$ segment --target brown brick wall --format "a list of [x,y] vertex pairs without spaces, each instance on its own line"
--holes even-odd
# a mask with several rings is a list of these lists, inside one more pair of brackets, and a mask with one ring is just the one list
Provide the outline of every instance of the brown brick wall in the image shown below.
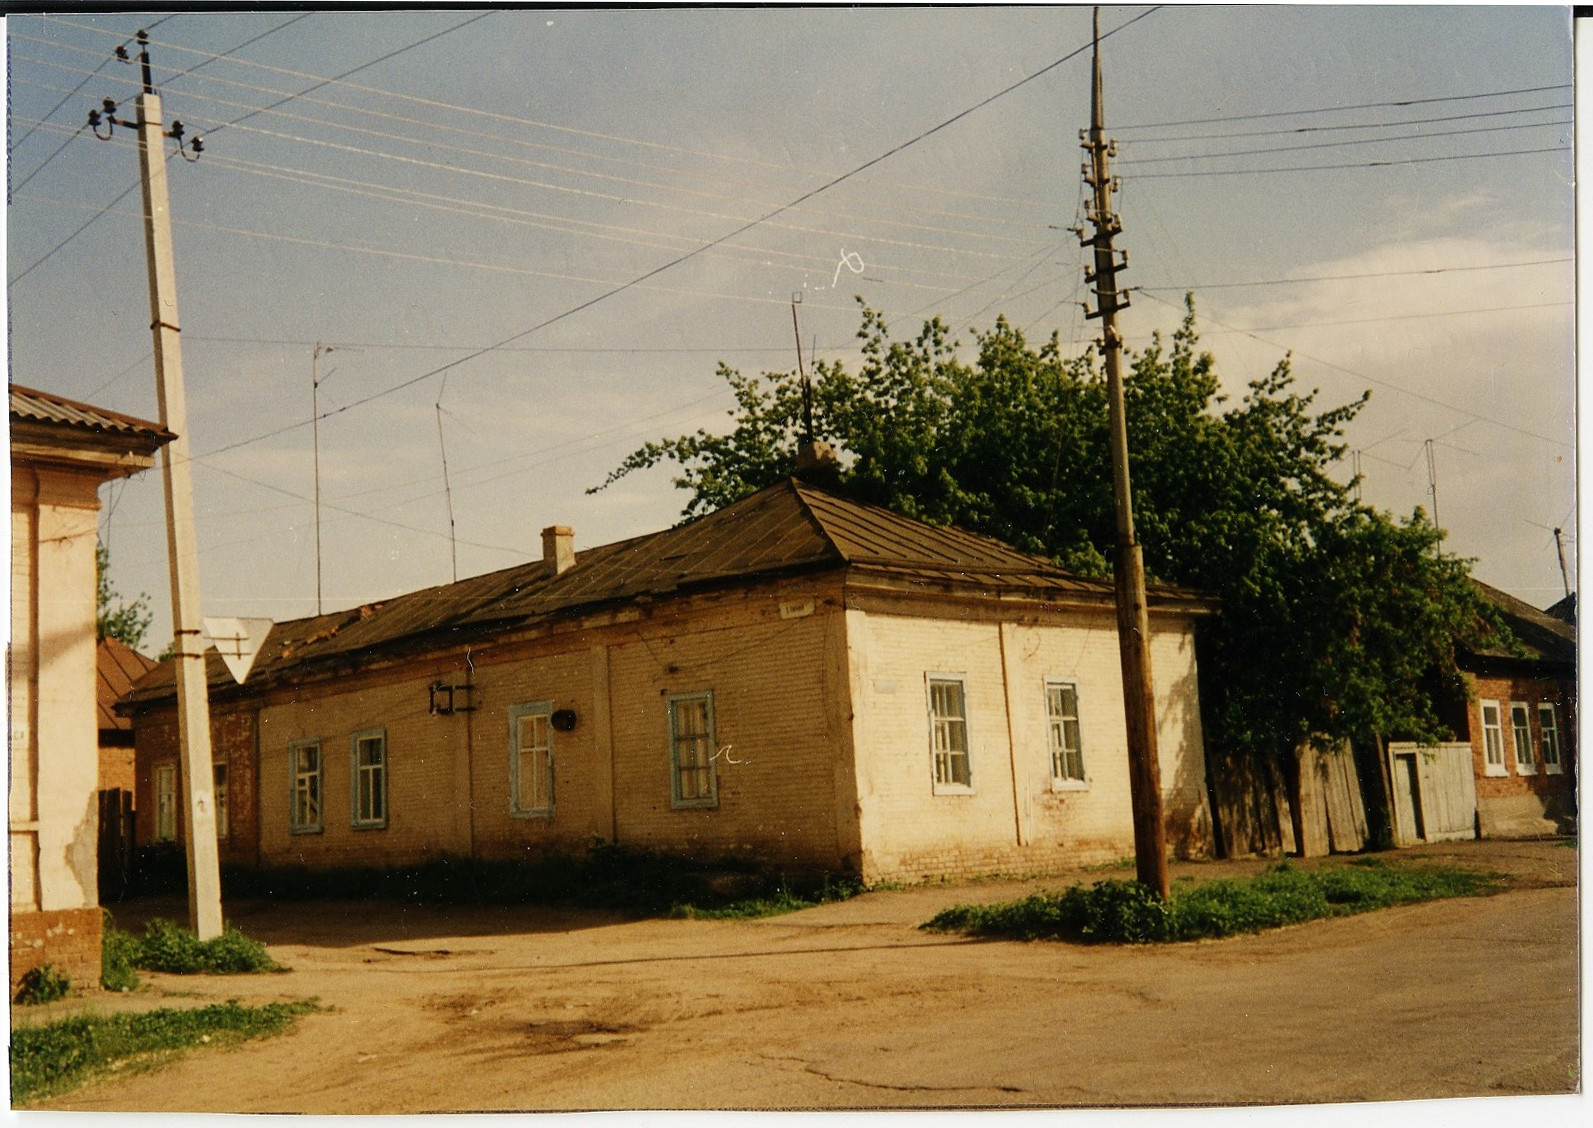
[[[212,760],[228,764],[228,837],[217,842],[221,864],[254,864],[257,848],[256,793],[255,716],[253,709],[224,705],[211,708]],[[177,765],[180,757],[175,709],[168,709],[138,718],[135,723],[135,777],[136,843],[143,847],[154,843],[157,830],[155,792],[156,767],[163,764]],[[179,786],[176,842],[179,846],[185,841],[186,819]]]
[[10,917],[10,990],[13,998],[23,976],[35,968],[48,963],[69,977],[74,988],[91,990],[99,988],[103,912],[99,907],[77,909],[12,913]]
[[[1562,679],[1497,675],[1468,675],[1473,693],[1467,707],[1478,801],[1530,795],[1569,795],[1573,788],[1575,744],[1573,698],[1568,685]],[[1480,703],[1486,700],[1499,703],[1506,775],[1488,775]],[[1540,760],[1541,734],[1537,707],[1539,703],[1554,703],[1558,715],[1562,772],[1549,774]],[[1533,743],[1533,771],[1524,773],[1519,770],[1510,709],[1511,702],[1526,703]]]

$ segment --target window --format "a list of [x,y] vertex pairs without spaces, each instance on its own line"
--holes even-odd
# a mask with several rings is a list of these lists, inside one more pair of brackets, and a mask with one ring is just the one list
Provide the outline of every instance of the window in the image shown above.
[[214,762],[213,767],[213,787],[216,835],[219,840],[226,840],[229,836],[228,771],[229,765],[225,762]]
[[1545,771],[1550,774],[1563,774],[1564,768],[1561,758],[1559,731],[1556,706],[1551,703],[1539,703],[1537,707],[1538,711],[1541,741],[1541,753]]
[[322,828],[322,752],[320,742],[313,740],[289,744],[290,777],[290,830],[294,833],[319,832]]
[[171,842],[176,840],[177,808],[177,769],[175,764],[164,764],[156,767],[155,776],[155,837],[157,842]]
[[972,792],[972,787],[964,685],[961,679],[931,676],[928,679],[934,788],[936,792]]
[[1050,759],[1050,776],[1052,787],[1057,789],[1076,788],[1086,784],[1082,756],[1076,684],[1064,682],[1047,682],[1046,687]]
[[671,697],[668,701],[672,778],[672,803],[676,808],[717,806],[713,701],[711,691]]
[[1500,709],[1499,703],[1492,701],[1483,701],[1480,705],[1481,711],[1485,757],[1485,774],[1491,776],[1506,775],[1507,771],[1504,758]]
[[513,706],[509,711],[511,812],[520,815],[551,815],[553,806],[553,772],[551,714],[551,702]]
[[1517,774],[1534,774],[1536,770],[1533,753],[1533,744],[1531,735],[1528,709],[1526,703],[1513,702],[1509,705]]
[[356,827],[383,828],[387,823],[386,782],[386,755],[385,732],[380,729],[353,734],[351,742],[352,767],[351,822]]

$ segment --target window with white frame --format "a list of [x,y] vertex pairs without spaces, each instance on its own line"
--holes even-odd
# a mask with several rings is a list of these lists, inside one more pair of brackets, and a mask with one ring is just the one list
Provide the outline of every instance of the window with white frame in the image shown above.
[[1541,747],[1541,755],[1545,770],[1548,774],[1563,774],[1564,768],[1561,757],[1560,736],[1556,706],[1552,703],[1542,702],[1537,705],[1539,720]]
[[177,768],[175,764],[161,764],[155,768],[155,839],[159,842],[175,842],[177,830]]
[[1077,788],[1086,785],[1081,745],[1077,688],[1075,682],[1049,681],[1045,685],[1048,722],[1051,786],[1056,789]]
[[972,788],[965,687],[962,678],[930,675],[928,679],[929,711],[934,791],[947,793],[970,792]]
[[551,815],[553,807],[553,760],[551,714],[551,703],[543,702],[513,706],[509,711],[511,812],[517,815]]
[[1506,775],[1507,771],[1504,756],[1500,704],[1495,701],[1481,701],[1480,708],[1482,722],[1485,759],[1485,775]]
[[230,823],[229,819],[228,786],[229,765],[223,761],[213,762],[213,794],[215,810],[215,827],[218,840],[225,840],[229,837]]
[[715,729],[712,691],[672,696],[667,700],[672,780],[672,803],[676,808],[717,806],[717,780],[715,762]]
[[1509,706],[1517,773],[1522,774],[1534,774],[1536,770],[1528,708],[1526,704],[1521,702],[1511,702]]
[[322,792],[323,770],[321,744],[317,739],[292,743],[289,747],[290,781],[290,830],[294,833],[318,832],[322,830]]
[[351,776],[353,785],[351,795],[351,824],[363,828],[384,828],[387,821],[387,773],[385,732],[381,730],[370,730],[354,734],[351,740]]

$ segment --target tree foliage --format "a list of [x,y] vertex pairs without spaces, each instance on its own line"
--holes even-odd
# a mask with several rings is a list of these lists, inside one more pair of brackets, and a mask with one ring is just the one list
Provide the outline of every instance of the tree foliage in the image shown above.
[[109,578],[110,559],[108,549],[102,544],[96,544],[96,630],[98,639],[115,639],[136,650],[141,649],[153,617],[147,606],[148,597],[145,593],[130,602],[125,602]]
[[[1202,692],[1215,739],[1281,756],[1308,738],[1342,739],[1380,732],[1427,740],[1445,739],[1444,699],[1461,685],[1454,659],[1456,642],[1479,643],[1499,628],[1469,581],[1467,562],[1441,551],[1442,535],[1419,509],[1403,520],[1358,503],[1353,484],[1332,476],[1344,452],[1343,431],[1368,398],[1325,409],[1295,387],[1287,356],[1232,403],[1222,395],[1212,356],[1199,351],[1192,299],[1181,328],[1129,357],[1125,383],[1136,527],[1150,575],[1220,595],[1222,612],[1203,628]],[[816,362],[812,384],[814,434],[840,449],[842,493],[936,524],[951,524],[993,536],[1083,574],[1105,575],[1115,550],[1105,382],[1092,353],[1064,359],[1056,335],[1037,348],[1003,319],[976,337],[973,359],[965,361],[941,320],[930,320],[913,341],[893,341],[880,314],[862,309],[862,365],[855,376],[839,363]],[[623,460],[602,485],[662,463],[678,467],[674,483],[690,493],[685,516],[711,511],[793,473],[803,426],[802,385],[793,372],[750,377],[720,365],[739,403],[727,434],[701,432],[647,443]]]

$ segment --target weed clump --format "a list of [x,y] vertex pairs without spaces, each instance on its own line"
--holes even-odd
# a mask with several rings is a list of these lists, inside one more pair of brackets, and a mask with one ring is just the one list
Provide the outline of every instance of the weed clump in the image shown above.
[[17,1003],[24,1005],[39,1005],[57,1000],[67,995],[71,988],[70,978],[50,964],[46,963],[27,972],[21,980],[15,999]]
[[1306,871],[1284,862],[1251,879],[1221,879],[1174,891],[1165,903],[1138,882],[1114,880],[1038,894],[1005,904],[952,906],[923,925],[925,929],[1020,939],[1073,939],[1102,942],[1139,943],[1195,940],[1255,932],[1325,917],[1357,913],[1396,904],[1450,897],[1487,895],[1502,887],[1498,875],[1443,867],[1393,868],[1373,858],[1343,867]]

